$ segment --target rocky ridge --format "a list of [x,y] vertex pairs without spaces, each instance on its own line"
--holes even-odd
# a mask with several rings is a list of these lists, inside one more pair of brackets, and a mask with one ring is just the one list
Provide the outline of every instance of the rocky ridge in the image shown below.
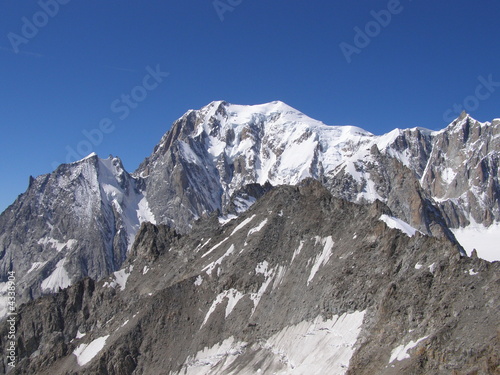
[[[122,269],[101,281],[86,279],[54,295],[46,296],[22,306],[19,311],[19,362],[12,374],[141,374],[145,373],[182,374],[322,374],[326,373],[347,374],[492,374],[500,372],[499,333],[494,327],[499,327],[499,264],[461,256],[459,246],[447,238],[424,235],[394,217],[388,206],[379,201],[365,205],[354,204],[334,197],[317,181],[306,179],[297,186],[281,186],[270,191],[238,218],[221,226],[216,215],[199,220],[190,234],[180,235],[167,226],[144,223]],[[4,349],[7,326],[0,325],[0,348]]]

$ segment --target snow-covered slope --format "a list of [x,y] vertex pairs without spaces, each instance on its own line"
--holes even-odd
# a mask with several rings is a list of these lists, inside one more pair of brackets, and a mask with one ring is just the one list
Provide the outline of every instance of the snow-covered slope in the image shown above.
[[114,213],[118,215],[122,222],[119,231],[124,231],[127,235],[127,240],[128,248],[130,248],[141,223],[146,221],[156,224],[154,216],[150,210],[148,202],[143,193],[138,190],[135,182],[131,177],[127,175],[119,159],[111,157],[107,159],[99,159],[98,182],[101,195],[101,200],[104,206],[112,208]]
[[452,229],[454,235],[467,252],[468,255],[471,255],[473,250],[476,250],[478,257],[492,262],[495,261],[500,261],[500,223],[497,222],[487,227],[481,224],[473,223],[465,227]]
[[[211,206],[219,207],[229,200],[232,194],[245,185],[251,183],[258,183],[262,185],[267,182],[273,185],[295,184],[307,177],[318,178],[325,174],[331,173],[345,166],[358,180],[363,178],[363,173],[355,170],[354,162],[367,156],[371,146],[377,142],[378,138],[360,128],[349,126],[328,126],[309,117],[281,102],[275,102],[253,106],[233,105],[220,101],[214,102],[198,111],[188,111],[174,126],[174,133],[178,134],[177,138],[172,138],[172,131],[166,134],[153,154],[137,171],[138,175],[145,176],[151,174],[146,170],[160,168],[170,155],[166,151],[174,147],[184,164],[193,168],[209,169],[217,173],[221,180],[221,196],[212,197]],[[363,198],[372,201],[377,197],[375,192],[366,190],[360,193],[359,199]]]

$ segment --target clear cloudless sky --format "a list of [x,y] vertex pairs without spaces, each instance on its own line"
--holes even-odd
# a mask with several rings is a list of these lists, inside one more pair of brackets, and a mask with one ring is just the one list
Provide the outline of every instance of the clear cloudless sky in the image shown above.
[[[29,177],[51,172],[56,164],[67,161],[69,149],[85,151],[83,132],[98,129],[101,119],[110,118],[115,129],[90,147],[102,158],[112,154],[121,157],[127,170],[134,171],[176,119],[189,109],[198,109],[216,99],[238,104],[255,104],[280,100],[329,125],[356,125],[378,135],[393,129],[420,126],[436,130],[446,127],[454,104],[467,104],[472,116],[483,122],[500,117],[500,85],[480,91],[481,99],[474,100],[481,77],[500,83],[500,2],[496,0],[401,0],[396,13],[377,30],[372,13],[388,9],[398,0],[316,1],[292,0],[150,0],[64,0],[57,10],[51,0],[31,1],[5,0],[0,6],[0,212],[26,190]],[[148,66],[170,74],[124,117],[125,111],[117,112],[116,101],[135,90],[136,97],[145,93],[140,88]],[[355,47],[355,28],[366,29],[372,34],[368,44],[351,55],[352,62],[348,63],[340,47],[341,42]],[[52,4],[50,16],[44,16],[41,4]],[[34,32],[25,22],[34,22],[40,26]],[[16,45],[12,32],[24,41]]]

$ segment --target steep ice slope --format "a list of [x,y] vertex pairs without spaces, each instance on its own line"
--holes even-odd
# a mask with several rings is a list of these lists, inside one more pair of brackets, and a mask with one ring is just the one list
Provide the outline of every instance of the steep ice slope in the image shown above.
[[99,166],[98,181],[101,194],[101,200],[104,206],[113,208],[114,213],[118,214],[121,220],[121,224],[120,231],[125,231],[127,238],[128,249],[132,246],[135,236],[141,223],[145,221],[156,223],[154,216],[151,211],[147,200],[143,193],[137,189],[137,182],[132,179],[128,176],[123,168],[119,159],[111,157],[107,159],[99,159]]

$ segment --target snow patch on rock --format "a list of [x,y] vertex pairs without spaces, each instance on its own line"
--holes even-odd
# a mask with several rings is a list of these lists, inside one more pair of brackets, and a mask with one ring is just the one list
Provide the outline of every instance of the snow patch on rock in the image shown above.
[[231,255],[234,251],[235,250],[235,246],[233,245],[231,245],[229,249],[226,252],[226,253],[216,260],[217,261],[212,262],[204,268],[203,267],[202,271],[206,271],[207,274],[211,276],[212,272],[216,267],[221,265],[223,260],[227,257]]
[[109,335],[101,337],[94,340],[88,344],[81,344],[74,350],[73,354],[76,356],[78,364],[81,366],[83,366],[90,362],[104,347],[109,336]]
[[114,272],[112,276],[110,277],[115,279],[104,283],[102,287],[109,287],[116,288],[118,285],[120,288],[120,290],[125,290],[126,284],[129,277],[132,271],[134,266],[125,267],[125,268],[121,270]]
[[43,265],[44,267],[46,263],[47,265],[47,261],[43,262],[34,262],[31,267],[27,272],[27,274],[28,274],[39,269],[43,268]]
[[408,351],[414,348],[422,341],[428,338],[430,336],[426,336],[421,338],[420,338],[415,341],[410,341],[408,344],[404,345],[400,345],[394,349],[391,353],[390,360],[389,358],[389,363],[391,363],[397,360],[397,361],[401,361],[405,359],[409,359],[411,357],[408,353]]
[[259,225],[249,230],[248,234],[246,235],[248,236],[252,235],[254,233],[258,232],[267,224],[268,220],[266,219],[264,219]]
[[322,239],[318,237],[316,239],[316,243],[321,242],[324,246],[322,252],[316,256],[315,260],[308,279],[307,282],[308,286],[313,279],[315,275],[321,267],[327,264],[332,254],[332,250],[333,248],[334,242],[331,236]]
[[53,238],[49,237],[44,237],[38,241],[38,244],[43,245],[49,245],[56,249],[57,252],[61,252],[66,246],[69,249],[73,248],[77,241],[76,239],[71,239],[65,242],[61,242]]
[[[267,374],[312,375],[324,374],[327,368],[329,374],[342,375],[346,373],[351,358],[354,352],[354,347],[361,331],[365,311],[357,311],[350,314],[346,313],[328,320],[319,316],[312,321],[305,320],[295,325],[288,326],[271,337],[251,346],[243,341],[239,341],[232,336],[225,340],[209,348],[206,347],[195,355],[188,358],[179,372],[171,372],[170,375],[213,375],[227,373],[236,373],[240,375],[252,375],[258,373]],[[251,354],[244,357],[252,359],[238,362],[239,357],[245,354]]]
[[231,234],[231,236],[235,234],[238,231],[244,227],[253,220],[253,218],[257,215],[254,215],[242,221],[239,225],[235,227]]
[[487,260],[491,262],[496,261],[500,261],[500,249],[499,245],[500,241],[500,223],[495,223],[488,227],[481,224],[473,223],[468,226],[463,228],[453,228],[451,229],[459,243],[463,246],[469,256],[470,256],[473,249],[477,250],[478,257]]
[[383,214],[383,215],[378,219],[384,222],[390,228],[399,230],[405,234],[410,237],[414,236],[417,231],[418,230],[411,226],[407,223],[397,218]]
[[235,289],[231,288],[231,289],[225,291],[221,293],[216,297],[208,311],[201,326],[202,328],[206,324],[212,313],[216,310],[217,306],[227,299],[227,303],[225,313],[225,319],[229,316],[240,299],[245,295]]
[[43,280],[41,284],[42,291],[48,291],[57,292],[59,288],[64,289],[71,285],[71,281],[67,271],[65,270],[64,265],[66,261],[66,258],[62,258],[56,265],[55,269],[50,275],[50,276]]
[[194,283],[195,286],[200,286],[202,284],[203,280],[203,279],[200,274],[196,279]]

